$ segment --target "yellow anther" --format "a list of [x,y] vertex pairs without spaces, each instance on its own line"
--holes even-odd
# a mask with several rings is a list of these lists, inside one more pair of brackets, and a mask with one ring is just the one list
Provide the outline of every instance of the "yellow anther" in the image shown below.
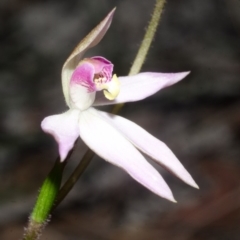
[[106,98],[110,100],[114,100],[118,95],[120,91],[120,83],[118,79],[116,74],[114,74],[110,82],[107,83],[102,86],[104,90],[103,91],[104,94]]

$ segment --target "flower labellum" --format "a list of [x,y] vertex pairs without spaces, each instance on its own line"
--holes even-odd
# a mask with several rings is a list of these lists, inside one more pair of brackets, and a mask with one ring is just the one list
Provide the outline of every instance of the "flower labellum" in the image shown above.
[[[77,108],[83,110],[90,107],[94,103],[95,95],[96,91],[100,91],[103,90],[104,95],[108,100],[112,100],[116,98],[119,93],[120,89],[120,83],[116,75],[112,76],[113,66],[111,62],[106,59],[102,57],[94,57],[90,58],[86,58],[81,61],[76,68],[73,73],[70,80],[70,88],[69,102],[72,108]],[[88,98],[84,97],[86,94],[93,97]]]
[[198,188],[198,186],[187,171],[169,148],[162,142],[153,136],[136,124],[122,117],[97,110],[93,106],[97,106],[137,101],[152,95],[161,89],[172,85],[181,80],[189,74],[189,72],[171,73],[161,73],[149,72],[141,73],[131,76],[117,77],[113,72],[113,65],[109,60],[99,56],[82,59],[83,54],[90,48],[98,44],[103,37],[110,26],[115,9],[113,9],[78,45],[63,65],[62,72],[62,83],[65,100],[69,110],[64,113],[47,117],[42,121],[41,126],[44,131],[52,135],[58,143],[60,159],[64,161],[79,136],[93,151],[105,160],[125,170],[131,177],[156,194],[171,201],[175,201],[170,189],[162,177],[158,172],[144,157],[141,153],[142,152],[150,157],[189,185]]

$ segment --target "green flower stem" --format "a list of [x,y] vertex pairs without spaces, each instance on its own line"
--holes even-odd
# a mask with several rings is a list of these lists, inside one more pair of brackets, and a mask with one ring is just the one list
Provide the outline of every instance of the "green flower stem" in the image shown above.
[[[151,20],[150,21],[147,30],[135,59],[133,64],[130,70],[129,75],[133,75],[139,73],[143,64],[145,60],[156,31],[161,15],[166,0],[156,0],[156,2]],[[72,188],[76,182],[80,177],[91,161],[95,154],[89,149],[88,149],[83,158],[80,162],[75,170],[63,186],[60,191],[57,197],[57,199],[54,206],[52,210],[54,210],[61,202]],[[113,107],[112,112],[113,114],[117,114],[122,108],[125,104],[118,104]]]
[[[145,34],[140,47],[136,56],[133,63],[128,75],[131,76],[139,73],[145,60],[150,47],[155,35],[157,27],[160,21],[164,6],[166,2],[166,0],[156,0],[156,2],[154,10],[152,16]],[[120,103],[122,104],[118,104],[113,107],[112,112],[113,114],[117,114],[123,108],[124,104],[125,103]]]
[[66,164],[66,162],[61,163],[59,158],[57,158],[57,159],[54,166],[45,180],[40,190],[40,192],[36,203],[32,213],[29,219],[29,223],[24,235],[23,240],[34,240],[39,239],[40,236],[42,231],[47,223],[49,217],[50,211],[51,210],[54,203],[60,187],[61,183],[63,170]]
[[140,71],[145,60],[150,47],[155,35],[157,27],[161,17],[163,11],[164,5],[166,2],[166,0],[156,0],[155,8],[154,9],[151,20],[150,21],[144,37],[143,39],[140,47],[130,70],[129,75],[134,75],[140,72]]
[[37,202],[31,215],[31,219],[32,219],[36,222],[41,223],[45,221],[48,217],[50,210],[51,209],[59,190],[61,184],[62,174],[64,168],[65,162],[61,163],[58,158],[53,168],[46,179],[45,180],[40,191]]

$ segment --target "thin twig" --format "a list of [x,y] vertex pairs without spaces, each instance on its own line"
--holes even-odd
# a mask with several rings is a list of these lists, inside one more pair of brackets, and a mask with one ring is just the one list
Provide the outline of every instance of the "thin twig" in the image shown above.
[[95,154],[92,150],[88,149],[84,155],[82,159],[74,171],[65,183],[63,187],[60,190],[53,207],[51,211],[53,211],[62,201],[73,187],[74,186],[76,182],[85,170],[94,156]]

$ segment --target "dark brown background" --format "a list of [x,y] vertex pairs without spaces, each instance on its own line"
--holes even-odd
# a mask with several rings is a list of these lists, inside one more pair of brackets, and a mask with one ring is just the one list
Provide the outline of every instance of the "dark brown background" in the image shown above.
[[[240,205],[239,182],[240,167],[239,163],[240,151],[239,145],[240,137],[240,47],[240,0],[168,0],[156,37],[142,71],[174,72],[189,70],[193,72],[184,81],[143,101],[126,105],[121,113],[125,117],[134,121],[165,142],[176,154],[200,186],[200,190],[192,189],[165,171],[158,167],[173,191],[179,204],[174,204],[158,197],[141,186],[119,169],[96,157],[76,186],[55,213],[42,238],[48,240],[100,239],[105,240],[146,240],[150,239],[187,240],[240,240]],[[87,55],[103,55],[115,64],[115,71],[119,76],[127,74],[138,48],[154,4],[155,0],[97,0],[42,1],[14,0],[1,0],[0,5],[0,130],[0,239],[6,240],[19,239],[35,200],[39,187],[52,166],[57,153],[57,147],[52,138],[41,131],[40,122],[45,116],[55,114],[66,110],[61,88],[60,73],[63,62],[74,47],[113,7],[118,6],[112,25],[100,45],[90,51]],[[77,149],[67,167],[65,177],[72,171],[86,149],[80,140]]]

